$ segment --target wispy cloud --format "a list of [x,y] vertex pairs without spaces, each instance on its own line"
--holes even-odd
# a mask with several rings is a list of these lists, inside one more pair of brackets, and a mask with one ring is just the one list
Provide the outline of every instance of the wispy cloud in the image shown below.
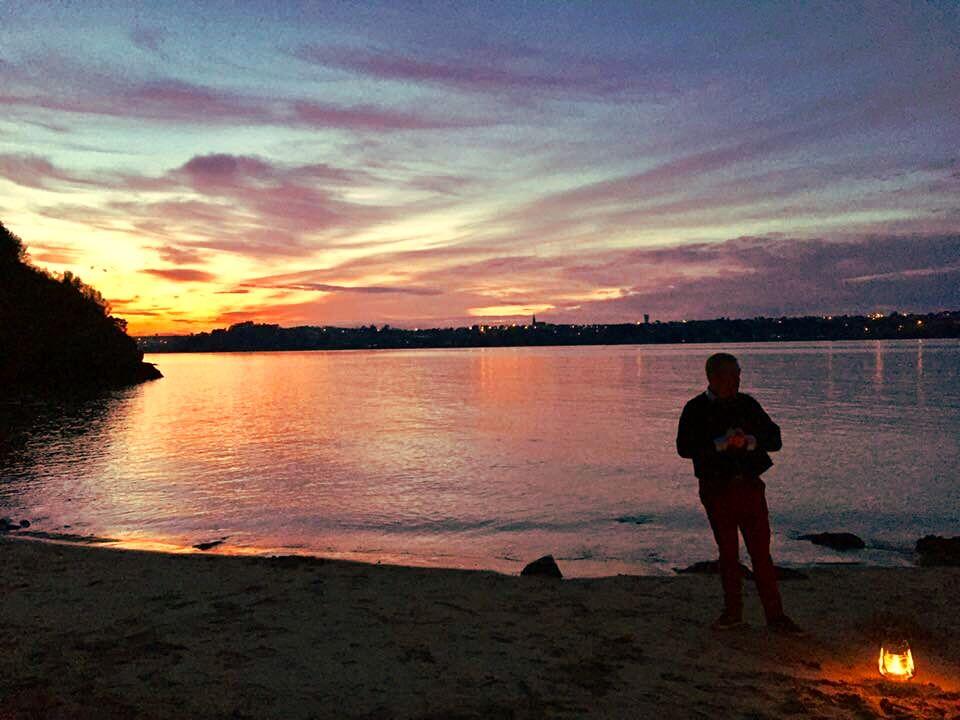
[[[436,288],[445,308],[444,321],[469,325],[477,316],[518,320],[531,308],[548,320],[574,322],[630,322],[648,312],[661,319],[769,316],[903,310],[943,309],[960,307],[960,235],[914,236],[870,236],[837,240],[782,237],[740,237],[721,242],[662,246],[653,248],[599,251],[551,257],[513,256],[450,263],[419,272],[411,269],[404,283],[407,287],[428,286]],[[430,322],[419,301],[395,299],[390,306],[369,302],[350,306],[331,297],[313,302],[298,300],[264,309],[265,316],[288,318],[297,322],[367,321],[379,312],[391,322],[409,325]],[[348,275],[346,268],[334,268],[250,281],[244,286],[302,288],[311,286],[310,278]],[[382,266],[373,258],[368,266],[350,262],[351,272],[380,271]]]
[[142,272],[161,278],[178,282],[211,282],[216,280],[216,275],[202,270],[186,268],[176,268],[152,269],[144,269]]
[[109,198],[95,206],[59,202],[38,208],[40,214],[111,230],[132,227],[143,237],[160,241],[160,256],[172,262],[198,262],[203,250],[233,252],[255,257],[287,257],[309,255],[326,239],[367,229],[400,218],[442,207],[442,202],[412,200],[397,204],[355,202],[347,198],[348,191],[376,182],[371,174],[321,163],[291,164],[271,162],[257,156],[238,156],[221,153],[195,156],[183,164],[158,176],[115,171],[70,173],[39,157],[0,156],[0,176],[20,184],[68,194],[78,185],[107,192]]
[[164,30],[159,28],[138,26],[132,29],[129,34],[131,42],[137,47],[155,54],[165,59],[168,57],[163,50],[162,46],[167,34]]
[[305,44],[293,54],[305,62],[346,71],[365,78],[417,84],[439,85],[467,92],[503,94],[537,94],[549,96],[603,98],[610,100],[635,100],[641,91],[648,100],[654,93],[671,93],[675,91],[677,77],[636,61],[580,56],[555,49],[548,52],[514,44],[497,43],[465,47],[456,52],[425,51],[422,47],[405,52],[392,48],[373,49],[340,45]]
[[29,248],[29,254],[31,259],[37,262],[64,265],[70,265],[76,263],[81,259],[82,251],[74,247],[61,245],[39,244],[32,244]]
[[843,240],[752,237],[736,238],[723,242],[620,252],[597,256],[595,263],[571,263],[564,273],[577,281],[607,285],[618,280],[628,291],[621,297],[582,304],[578,313],[608,319],[633,317],[647,311],[670,318],[838,313],[904,309],[946,309],[960,306],[960,235],[930,236],[871,236]]
[[22,186],[39,189],[52,189],[56,187],[86,185],[93,184],[80,175],[56,167],[45,158],[31,154],[19,153],[0,154],[0,177]]
[[[497,122],[493,118],[452,117],[416,109],[382,107],[370,103],[338,104],[302,96],[262,95],[241,92],[169,78],[162,78],[131,82],[102,73],[86,78],[72,70],[67,77],[47,83],[26,73],[10,73],[15,77],[27,77],[0,91],[0,119],[16,109],[49,111],[56,114],[71,114],[144,120],[168,124],[207,125],[267,125],[303,128],[388,132],[393,131],[451,129],[488,126]],[[58,85],[65,86],[63,91],[53,92]],[[5,67],[0,66],[0,78]]]
[[960,230],[956,139],[960,134],[960,52],[955,41],[960,15],[942,4],[902,4],[869,16],[858,6],[737,6],[559,3],[456,5],[307,6],[256,15],[234,5],[210,6],[199,20],[183,3],[141,10],[90,4],[33,4],[7,14],[0,32],[0,188],[4,217],[34,244],[35,257],[80,271],[96,266],[106,294],[137,299],[123,309],[141,312],[151,331],[189,320],[199,328],[236,317],[292,322],[457,323],[540,308],[544,317],[582,321],[630,319],[645,311],[663,317],[874,309],[901,304],[921,309],[955,302],[956,235]]
[[406,285],[391,286],[373,285],[341,285],[322,283],[274,284],[251,282],[243,284],[245,288],[268,288],[288,290],[311,291],[329,293],[346,292],[368,294],[389,294],[393,293],[415,295],[440,295],[443,291],[439,289]]

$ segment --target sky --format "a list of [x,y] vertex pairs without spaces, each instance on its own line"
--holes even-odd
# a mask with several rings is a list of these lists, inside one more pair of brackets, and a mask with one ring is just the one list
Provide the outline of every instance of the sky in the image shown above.
[[133,334],[197,332],[249,320],[285,325],[436,327],[529,321],[589,323],[739,317],[960,310],[960,2],[592,2],[569,0],[494,2],[56,2],[0,0],[0,221],[24,240],[35,264],[54,272],[72,271],[100,290]]

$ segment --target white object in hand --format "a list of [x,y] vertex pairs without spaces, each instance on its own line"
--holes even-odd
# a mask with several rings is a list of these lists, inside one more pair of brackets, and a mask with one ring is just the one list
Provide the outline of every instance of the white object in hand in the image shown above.
[[725,451],[729,446],[729,439],[735,435],[742,434],[746,442],[745,450],[751,451],[757,448],[757,441],[755,437],[748,434],[743,434],[742,428],[729,428],[724,436],[719,436],[713,440],[715,447],[718,452]]

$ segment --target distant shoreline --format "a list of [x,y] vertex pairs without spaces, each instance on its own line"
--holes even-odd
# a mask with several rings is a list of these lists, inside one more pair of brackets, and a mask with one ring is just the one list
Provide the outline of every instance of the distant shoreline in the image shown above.
[[176,352],[214,352],[444,348],[517,347],[778,342],[859,341],[903,339],[960,339],[960,311],[945,311],[921,315],[892,313],[888,315],[727,319],[607,324],[553,324],[534,320],[529,324],[491,325],[481,324],[460,328],[403,329],[372,325],[353,328],[329,326],[305,326],[285,328],[278,325],[244,322],[222,329],[190,335],[157,335],[136,337],[140,350],[151,353]]
[[278,348],[210,350],[166,350],[144,349],[145,354],[231,354],[254,353],[337,352],[376,350],[476,350],[507,348],[550,348],[573,347],[605,347],[628,346],[638,347],[654,345],[663,346],[716,345],[767,345],[798,343],[842,343],[938,340],[956,340],[960,341],[960,337],[943,337],[897,338],[848,339],[845,338],[826,340],[822,339],[748,340],[723,341],[719,340],[668,342],[574,343],[531,345],[451,346],[383,347],[358,347]]

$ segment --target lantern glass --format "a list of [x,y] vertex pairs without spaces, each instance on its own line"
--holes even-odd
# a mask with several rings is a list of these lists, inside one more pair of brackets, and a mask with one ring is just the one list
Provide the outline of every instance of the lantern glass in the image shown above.
[[904,640],[895,640],[884,643],[881,647],[879,658],[879,671],[883,677],[894,680],[909,680],[915,676],[915,665],[909,644]]

